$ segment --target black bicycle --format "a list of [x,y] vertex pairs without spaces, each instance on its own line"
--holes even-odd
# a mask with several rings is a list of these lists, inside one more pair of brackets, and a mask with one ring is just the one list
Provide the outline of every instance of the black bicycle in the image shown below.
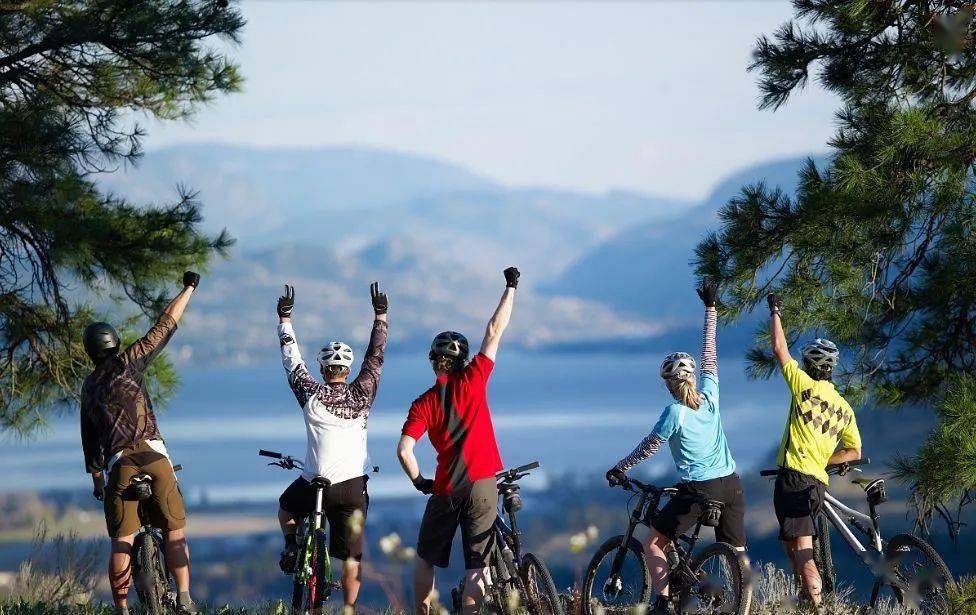
[[[124,499],[138,502],[138,515],[141,527],[134,540],[133,546],[134,558],[132,569],[134,583],[137,594],[146,611],[154,615],[159,615],[168,610],[175,610],[177,606],[177,593],[175,581],[165,565],[165,541],[161,530],[152,524],[143,504],[152,496],[152,477],[144,472],[131,477],[129,484],[122,493]],[[180,472],[182,465],[174,465],[173,472]]]
[[[525,610],[532,615],[563,615],[563,608],[549,570],[541,559],[532,553],[523,553],[517,521],[517,514],[523,505],[519,490],[518,481],[529,475],[531,471],[540,467],[538,461],[496,473],[500,507],[505,512],[499,512],[493,528],[494,537],[489,562],[491,585],[486,589],[485,606],[492,612],[509,615]],[[458,587],[452,590],[452,601],[456,612],[460,613],[464,579]]]
[[[738,615],[748,613],[752,596],[748,563],[733,546],[722,542],[712,543],[694,555],[702,526],[714,527],[718,525],[724,503],[702,497],[697,502],[702,511],[692,533],[680,536],[670,544],[666,552],[669,569],[669,594],[678,613],[697,613]],[[621,487],[633,493],[637,501],[629,513],[628,527],[624,534],[612,537],[599,548],[589,563],[582,588],[583,612],[588,615],[602,611],[606,613],[630,613],[638,611],[650,602],[651,580],[642,545],[633,535],[639,525],[651,526],[659,511],[662,497],[672,497],[680,492],[677,487],[658,488],[628,477]]]
[[[821,575],[824,593],[832,593],[836,587],[836,571],[833,564],[829,526],[833,526],[848,545],[871,571],[875,578],[869,607],[875,607],[885,587],[890,588],[898,604],[927,613],[947,613],[947,591],[954,583],[950,570],[934,548],[926,542],[910,534],[898,534],[886,541],[882,538],[877,507],[887,500],[885,481],[881,478],[858,477],[850,480],[865,492],[869,513],[865,514],[845,505],[828,492],[816,521],[817,535],[814,541],[814,558]],[[844,476],[850,472],[860,472],[859,466],[870,463],[870,459],[862,459],[840,464],[828,465],[827,474]],[[868,547],[861,543],[852,531],[852,526],[867,538]],[[777,476],[781,469],[761,471],[761,476]]]
[[[327,537],[323,522],[323,492],[331,485],[329,480],[317,478],[310,482],[315,491],[315,507],[313,513],[301,520],[297,527],[296,540],[299,550],[294,568],[290,574],[293,580],[292,603],[292,613],[307,613],[320,612],[323,604],[328,600],[335,588]],[[268,464],[288,470],[304,469],[303,462],[293,457],[261,449],[258,454],[276,460]]]

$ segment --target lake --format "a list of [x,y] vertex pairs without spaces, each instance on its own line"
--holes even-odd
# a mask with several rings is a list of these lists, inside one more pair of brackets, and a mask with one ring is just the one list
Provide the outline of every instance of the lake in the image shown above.
[[[557,354],[505,353],[503,348],[489,387],[489,400],[504,462],[511,466],[538,459],[542,464],[539,482],[567,473],[603,474],[609,466],[629,452],[651,428],[670,397],[657,373],[660,356],[650,355],[618,357]],[[292,395],[280,363],[260,367],[236,368],[182,367],[182,387],[167,407],[158,413],[159,424],[174,462],[184,465],[181,482],[188,501],[214,503],[243,500],[269,500],[277,496],[291,476],[268,466],[256,453],[260,447],[304,457],[305,431],[300,409]],[[749,468],[766,459],[779,441],[787,410],[788,394],[780,380],[752,382],[744,375],[742,360],[723,359],[720,363],[722,413],[732,452],[741,468]],[[84,470],[76,411],[53,420],[49,428],[28,442],[5,436],[0,457],[0,490],[88,489],[90,482]],[[379,393],[369,420],[369,449],[374,464],[382,468],[369,485],[374,498],[410,492],[412,487],[402,474],[395,456],[396,443],[409,403],[434,382],[427,360],[413,354],[388,356]],[[417,446],[424,474],[432,475],[434,455],[426,439]],[[674,469],[667,452],[648,462],[654,474]]]

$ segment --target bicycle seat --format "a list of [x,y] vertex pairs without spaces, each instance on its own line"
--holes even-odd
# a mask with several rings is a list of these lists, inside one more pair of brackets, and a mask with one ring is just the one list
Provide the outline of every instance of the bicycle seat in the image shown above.
[[851,480],[851,483],[855,484],[861,487],[867,495],[870,502],[875,505],[879,504],[887,500],[885,480],[882,478],[859,477]]
[[153,479],[150,475],[143,473],[132,477],[129,484],[123,491],[123,499],[131,501],[144,501],[150,498],[152,494],[152,488],[151,484]]
[[320,477],[315,477],[309,484],[314,488],[327,488],[331,486],[331,482],[327,479]]
[[661,493],[664,495],[673,496],[679,493],[679,489],[675,487],[669,487],[661,489]]
[[152,482],[153,479],[152,476],[146,473],[142,473],[134,476],[130,479],[130,483]]

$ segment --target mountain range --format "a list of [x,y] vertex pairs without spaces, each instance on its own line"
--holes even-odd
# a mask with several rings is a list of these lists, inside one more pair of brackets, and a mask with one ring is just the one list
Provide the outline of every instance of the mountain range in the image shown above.
[[519,301],[507,344],[538,349],[569,349],[614,341],[636,348],[685,333],[700,320],[691,266],[694,245],[716,221],[717,208],[746,184],[760,180],[791,190],[802,159],[784,160],[749,168],[718,183],[703,203],[615,190],[598,195],[545,188],[508,187],[457,165],[414,155],[358,148],[262,149],[213,144],[175,147],[148,153],[139,165],[104,177],[105,188],[138,202],[162,202],[176,197],[178,185],[192,186],[204,206],[204,227],[212,232],[226,227],[238,240],[228,260],[214,262],[189,310],[175,353],[180,360],[241,364],[264,362],[276,356],[274,302],[284,282],[296,286],[296,330],[307,351],[335,337],[362,344],[371,324],[368,283],[378,279],[391,297],[391,349],[416,349],[440,329],[455,329],[467,333],[476,343],[503,287],[500,270],[514,263],[524,272]]

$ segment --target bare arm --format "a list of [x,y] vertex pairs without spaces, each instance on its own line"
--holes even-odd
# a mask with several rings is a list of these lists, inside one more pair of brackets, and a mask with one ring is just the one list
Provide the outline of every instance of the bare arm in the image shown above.
[[190,297],[194,291],[194,287],[187,285],[183,289],[178,295],[171,300],[164,310],[164,313],[168,315],[178,324],[188,304]]
[[853,461],[861,458],[862,452],[860,448],[843,448],[833,453],[828,460],[828,465],[834,464],[838,464]]
[[496,357],[500,340],[510,321],[514,303],[515,292],[520,274],[517,268],[510,267],[504,271],[506,287],[498,306],[487,326],[480,352],[493,361]]
[[780,299],[775,295],[770,294],[767,299],[770,309],[770,329],[773,353],[780,365],[785,365],[792,361],[786,337],[782,325],[780,313]]
[[416,481],[420,476],[420,469],[414,453],[414,448],[416,444],[416,440],[409,436],[401,435],[397,450],[398,460],[405,473],[412,482]]

